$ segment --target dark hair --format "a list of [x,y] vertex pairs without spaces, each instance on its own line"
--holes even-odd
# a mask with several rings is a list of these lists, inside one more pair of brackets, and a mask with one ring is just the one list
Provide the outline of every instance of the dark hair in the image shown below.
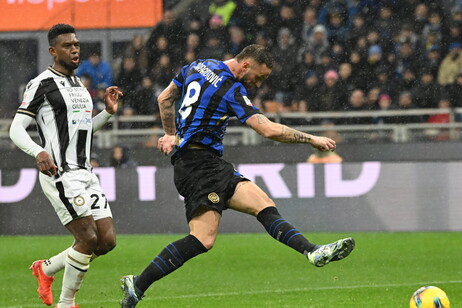
[[263,46],[255,44],[253,44],[244,48],[235,58],[239,61],[243,60],[247,58],[251,58],[255,60],[258,64],[265,64],[268,68],[272,68],[273,66],[273,58],[269,49]]
[[75,29],[73,26],[66,24],[57,24],[53,26],[52,26],[48,32],[48,41],[50,46],[54,46],[56,43],[56,39],[59,35],[63,34],[72,33],[76,34]]

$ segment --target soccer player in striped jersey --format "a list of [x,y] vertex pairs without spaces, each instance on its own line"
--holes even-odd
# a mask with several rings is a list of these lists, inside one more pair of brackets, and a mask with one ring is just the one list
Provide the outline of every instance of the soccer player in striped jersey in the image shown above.
[[[61,222],[74,237],[73,245],[57,255],[45,260],[34,261],[31,268],[38,281],[38,293],[44,304],[52,306],[53,300],[51,286],[54,274],[64,268],[61,294],[56,308],[78,307],[75,303],[75,294],[79,289],[85,274],[89,268],[90,261],[96,257],[107,253],[115,247],[116,240],[111,211],[97,177],[92,171],[90,163],[91,146],[93,133],[102,127],[117,110],[119,97],[123,94],[117,87],[109,87],[105,94],[105,110],[92,118],[93,103],[91,96],[78,77],[73,74],[80,62],[80,44],[73,27],[65,24],[56,24],[48,31],[49,51],[54,60],[53,65],[29,82],[24,93],[24,98],[13,120],[10,130],[10,137],[19,148],[36,159],[41,187],[53,206]],[[25,129],[35,119],[42,145],[34,142]]]
[[[350,238],[342,239],[330,244],[316,245],[310,242],[294,227],[280,215],[273,201],[256,184],[251,182],[234,169],[232,165],[221,158],[223,151],[222,141],[225,134],[228,119],[233,115],[263,136],[279,142],[294,143],[306,143],[321,151],[334,151],[337,144],[330,138],[311,135],[271,121],[253,106],[247,95],[247,88],[260,87],[272,70],[272,57],[267,49],[258,45],[250,45],[234,58],[223,62],[211,59],[199,60],[185,66],[158,98],[162,122],[166,134],[159,139],[158,147],[166,156],[176,147],[172,160],[174,171],[174,182],[177,189],[184,198],[187,219],[190,230],[189,235],[166,246],[138,276],[129,275],[122,278],[123,298],[121,302],[123,308],[135,307],[151,284],[174,271],[190,259],[211,249],[217,237],[222,211],[228,208],[255,216],[272,237],[306,256],[311,264],[320,267],[332,261],[341,260],[350,254],[354,247],[354,240]],[[181,103],[175,123],[175,102],[179,98]]]

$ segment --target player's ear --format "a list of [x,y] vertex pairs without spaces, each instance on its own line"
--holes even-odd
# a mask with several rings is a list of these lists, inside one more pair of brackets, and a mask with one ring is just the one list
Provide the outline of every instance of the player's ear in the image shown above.
[[55,57],[57,55],[56,53],[56,49],[52,46],[49,47],[49,52],[51,56]]

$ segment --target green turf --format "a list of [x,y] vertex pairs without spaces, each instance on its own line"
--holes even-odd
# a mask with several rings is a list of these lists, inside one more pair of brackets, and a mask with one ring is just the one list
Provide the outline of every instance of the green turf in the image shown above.
[[[355,236],[357,246],[350,257],[340,262],[334,262],[321,269],[311,266],[303,256],[279,243],[265,234],[220,234],[213,250],[190,261],[181,269],[152,286],[147,292],[146,297],[137,307],[310,307],[354,308],[359,307],[375,308],[384,307],[389,308],[408,307],[410,295],[419,287],[425,285],[436,285],[446,291],[453,307],[462,307],[462,254],[461,233],[392,233],[306,234],[316,243],[330,242],[349,235]],[[138,274],[165,245],[184,235],[150,235],[134,236],[120,235],[115,250],[108,255],[94,261],[77,296],[81,308],[117,307],[121,293],[118,279],[125,274]],[[33,260],[48,257],[66,247],[72,241],[69,236],[19,237],[0,237],[0,307],[45,307],[37,297],[35,279],[27,268]],[[59,295],[62,271],[54,284],[55,302]]]

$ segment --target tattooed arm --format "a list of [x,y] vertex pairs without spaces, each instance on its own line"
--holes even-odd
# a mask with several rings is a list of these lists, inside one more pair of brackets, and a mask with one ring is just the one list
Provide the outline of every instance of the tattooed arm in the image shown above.
[[176,140],[175,135],[176,131],[175,118],[175,101],[180,98],[181,95],[180,88],[175,85],[175,83],[171,82],[168,87],[164,89],[158,97],[158,101],[161,119],[165,135],[158,140],[158,148],[163,154],[167,155],[172,151]]
[[310,144],[315,148],[322,151],[334,150],[336,146],[335,141],[326,137],[316,136],[296,130],[287,126],[272,121],[262,114],[256,114],[247,119],[246,124],[249,126],[262,136],[279,142],[288,143],[306,143]]

